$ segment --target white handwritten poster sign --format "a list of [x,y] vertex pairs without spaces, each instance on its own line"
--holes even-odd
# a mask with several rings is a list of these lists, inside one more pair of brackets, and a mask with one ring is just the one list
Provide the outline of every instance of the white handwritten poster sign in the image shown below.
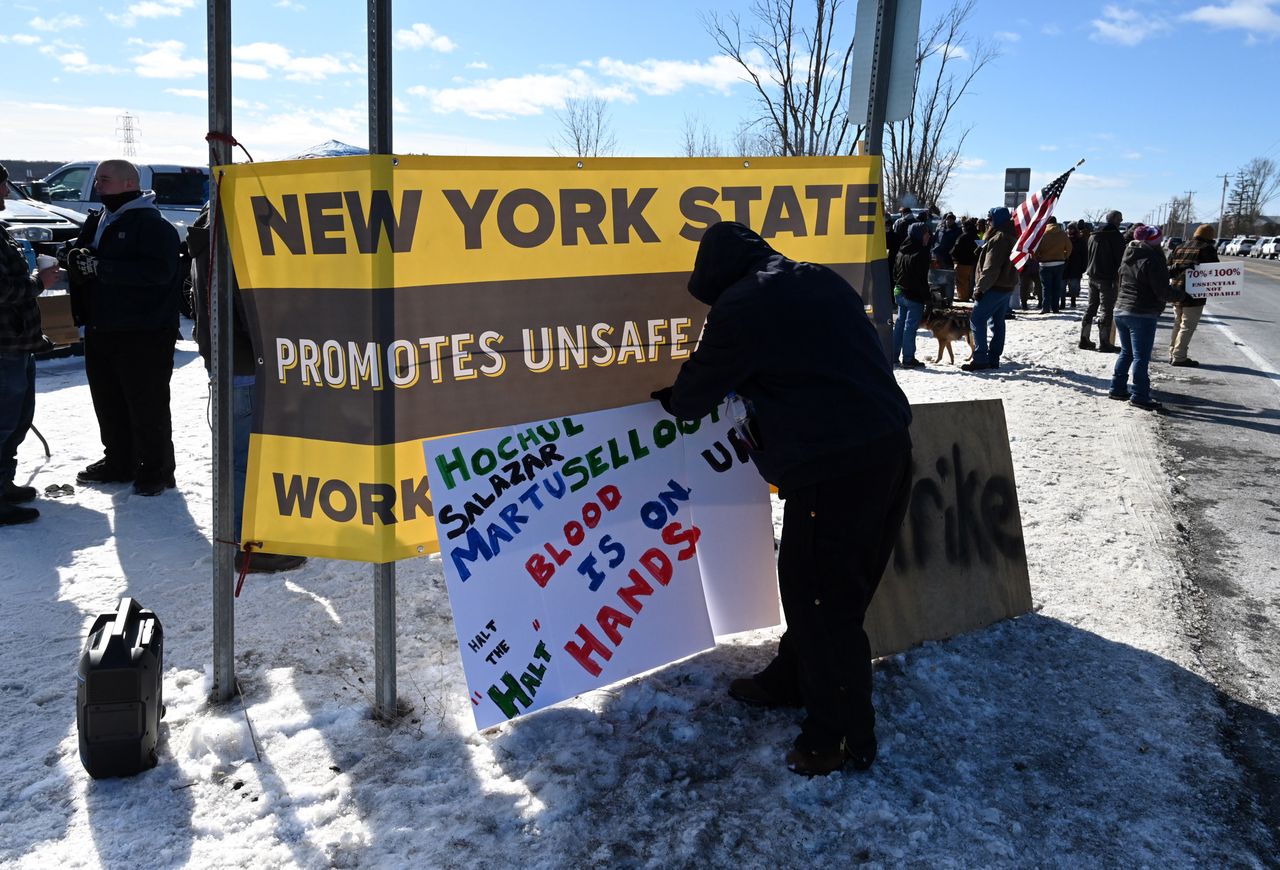
[[[707,649],[714,644],[713,630],[735,631],[777,624],[778,616],[768,492],[722,416],[677,423],[650,403],[424,442],[445,575],[477,727],[484,728]],[[708,596],[720,602],[714,619],[708,608]],[[704,579],[717,591],[704,596]]]
[[1198,268],[1188,269],[1185,274],[1186,280],[1186,290],[1189,296],[1199,298],[1213,298],[1236,297],[1241,295],[1244,283],[1244,272],[1243,265],[1236,263],[1207,263]]

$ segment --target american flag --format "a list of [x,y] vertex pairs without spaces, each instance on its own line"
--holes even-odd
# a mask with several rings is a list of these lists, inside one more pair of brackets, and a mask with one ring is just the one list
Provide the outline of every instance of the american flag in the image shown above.
[[1040,190],[1031,192],[1026,200],[1014,211],[1013,220],[1019,235],[1011,255],[1011,259],[1016,269],[1021,270],[1029,258],[1033,255],[1041,240],[1048,220],[1070,176],[1084,161],[1081,161]]

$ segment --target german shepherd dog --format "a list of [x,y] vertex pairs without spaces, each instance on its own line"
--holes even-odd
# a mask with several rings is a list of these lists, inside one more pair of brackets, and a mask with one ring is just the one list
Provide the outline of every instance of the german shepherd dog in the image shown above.
[[964,338],[970,348],[970,361],[973,357],[974,345],[968,310],[940,307],[928,307],[922,318],[921,325],[932,333],[938,343],[938,351],[935,363],[940,363],[944,351],[949,357],[949,363],[955,364],[954,355],[951,345],[953,341]]

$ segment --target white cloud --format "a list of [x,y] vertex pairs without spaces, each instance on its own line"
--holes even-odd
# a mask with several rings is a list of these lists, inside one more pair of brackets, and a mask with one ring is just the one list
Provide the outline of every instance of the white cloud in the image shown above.
[[[566,99],[591,96],[610,97],[581,70],[571,70],[561,75],[533,74],[516,77],[482,80],[451,88],[435,89],[419,86],[409,87],[408,94],[425,98],[432,111],[443,114],[459,112],[481,119],[494,119],[536,115],[562,107]],[[622,93],[612,93],[613,98],[620,98]]]
[[472,69],[484,70],[489,68],[489,63],[482,61],[474,61],[466,65],[467,68]]
[[1094,29],[1091,39],[1104,42],[1112,42],[1128,46],[1136,46],[1149,37],[1157,35],[1169,29],[1168,23],[1156,17],[1131,9],[1124,8],[1114,5],[1106,5],[1103,10],[1103,18],[1091,20],[1090,24]]
[[84,19],[77,15],[58,14],[51,18],[35,17],[29,23],[32,28],[42,31],[53,32],[84,26]]
[[165,88],[162,92],[180,97],[206,99],[207,93],[206,89],[184,88]]
[[41,39],[37,36],[25,34],[17,34],[10,36],[0,32],[0,44],[10,43],[20,45],[35,45],[40,43]]
[[1087,174],[1077,170],[1071,177],[1071,184],[1077,188],[1093,190],[1108,190],[1128,188],[1132,182],[1127,178],[1115,176],[1099,176]]
[[1264,36],[1273,37],[1280,35],[1280,14],[1275,10],[1276,0],[1229,0],[1223,4],[1201,6],[1180,17],[1184,20],[1205,24],[1218,29],[1239,29],[1248,31],[1250,37]]
[[987,161],[983,158],[971,158],[961,157],[956,164],[956,169],[964,171],[978,169],[986,165]]
[[54,44],[43,45],[38,49],[41,53],[54,59],[69,73],[86,74],[98,74],[119,73],[118,69],[109,65],[92,63],[83,49],[79,46],[59,42]]
[[1143,158],[1143,154],[1138,151],[1128,151],[1121,155],[1122,159],[1131,160],[1139,160]]
[[1057,151],[1060,146],[1049,144],[1043,144],[1039,145],[1039,151],[1050,152]]
[[1041,33],[1050,36],[1056,36],[1062,33],[1061,27],[1055,23],[1050,23],[1041,27]]
[[436,32],[431,26],[424,23],[414,23],[407,29],[399,29],[394,36],[394,47],[409,50],[418,50],[424,48],[428,48],[434,51],[445,53],[453,51],[457,46],[450,38]]
[[282,72],[288,80],[304,82],[320,82],[331,76],[359,71],[360,67],[331,55],[305,56],[295,56],[285,47],[275,43],[260,42],[232,47],[233,75],[244,79],[263,80],[269,78],[272,72]]
[[136,25],[138,19],[149,19],[168,18],[181,16],[184,10],[192,8],[196,5],[196,0],[143,0],[127,7],[124,14],[117,15],[108,13],[107,18],[114,23],[124,27],[132,27]]
[[635,64],[606,57],[592,64],[602,75],[620,79],[650,95],[664,95],[677,92],[688,86],[702,86],[727,94],[732,87],[742,81],[743,73],[739,65],[727,57],[719,56],[706,61],[671,61],[648,59]]
[[294,0],[278,0],[274,5],[279,8],[300,12],[305,10],[306,6]]
[[998,40],[1013,43],[1021,40],[1021,34],[1009,31],[997,31],[992,35]]
[[134,44],[148,45],[152,49],[130,59],[135,63],[134,72],[143,78],[189,78],[208,73],[205,59],[184,57],[185,45],[178,40],[168,40],[158,43],[144,43],[134,40]]

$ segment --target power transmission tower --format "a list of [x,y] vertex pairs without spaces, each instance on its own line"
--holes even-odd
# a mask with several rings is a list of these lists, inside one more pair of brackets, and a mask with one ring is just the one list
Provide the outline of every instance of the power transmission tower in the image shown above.
[[119,136],[122,147],[122,156],[130,158],[135,157],[137,153],[136,145],[138,129],[136,124],[136,120],[131,114],[127,113],[117,117],[117,127],[116,131]]

